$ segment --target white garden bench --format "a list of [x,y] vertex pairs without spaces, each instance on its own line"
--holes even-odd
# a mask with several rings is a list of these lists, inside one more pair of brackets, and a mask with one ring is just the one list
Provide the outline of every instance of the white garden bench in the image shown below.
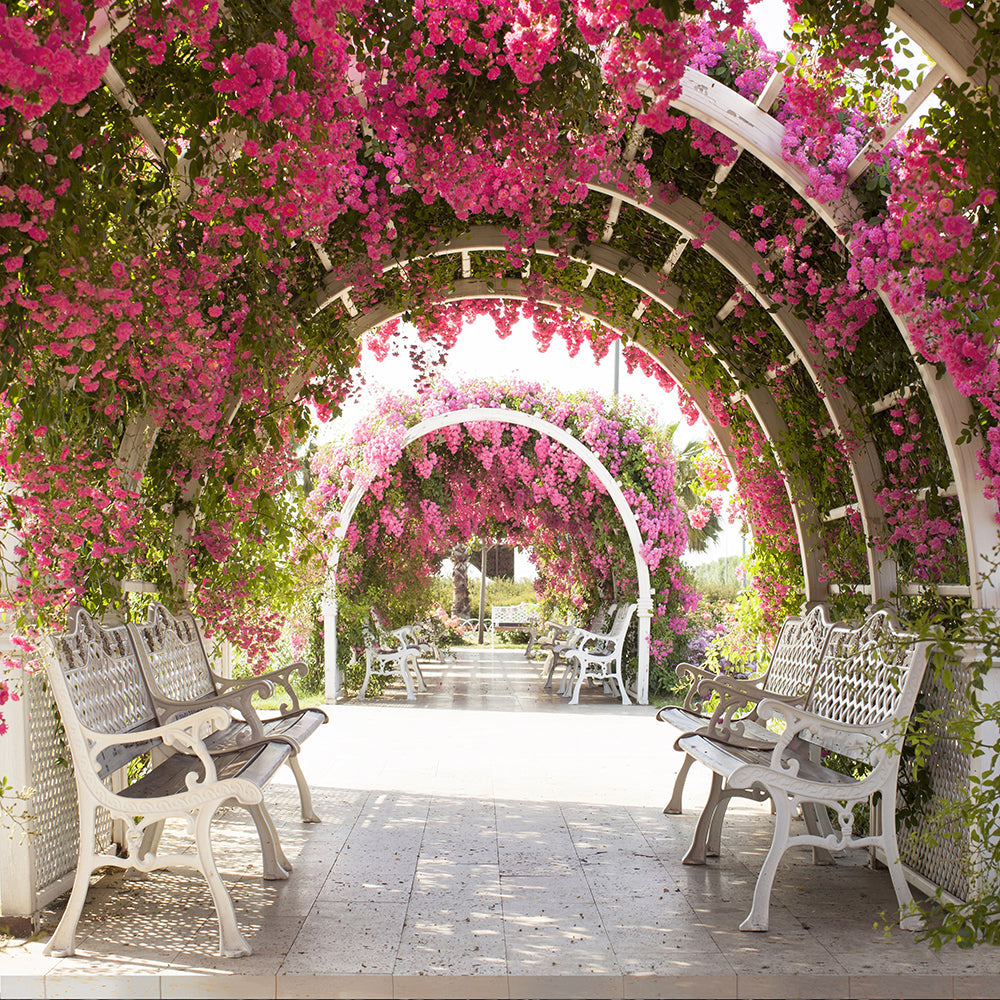
[[363,626],[366,670],[364,680],[357,696],[358,700],[365,700],[369,684],[373,677],[387,677],[398,676],[403,680],[408,701],[416,701],[416,696],[410,674],[415,674],[422,691],[428,690],[419,665],[421,650],[419,643],[410,637],[407,629],[389,631],[383,626],[380,616],[373,612]]
[[537,620],[538,608],[534,603],[523,602],[519,604],[510,606],[498,605],[491,606],[491,640],[495,644],[497,631],[501,630],[516,631],[530,631],[531,625]]
[[[533,645],[537,645],[539,651],[546,651],[546,658],[542,667],[546,674],[546,681],[542,689],[550,691],[554,672],[560,661],[564,659],[566,651],[572,647],[574,634],[577,630],[577,626],[565,625],[550,621],[543,627],[533,627],[530,633],[526,655],[529,655]],[[598,633],[605,630],[617,607],[614,603],[601,603],[596,610],[587,628],[592,632]]]
[[[899,859],[895,815],[899,764],[905,733],[925,670],[929,644],[895,631],[884,614],[855,630],[838,625],[832,629],[820,659],[807,707],[767,696],[756,704],[756,722],[777,721],[782,732],[708,731],[708,727],[679,737],[675,746],[713,771],[711,792],[699,819],[684,864],[704,865],[712,827],[720,827],[728,802],[734,797],[773,801],[775,831],[756,883],[751,910],[739,929],[760,932],[768,929],[770,893],[780,859],[791,846],[808,846],[829,852],[852,848],[880,849],[886,862],[901,912],[903,929],[917,929],[920,917],[912,912],[912,897]],[[858,779],[822,765],[822,751],[835,752],[867,767],[867,775]],[[871,832],[863,835],[854,833],[853,805],[870,801],[878,794],[879,806],[872,808]],[[807,821],[805,833],[792,833],[792,818],[800,806]],[[830,817],[837,826],[824,833],[819,827]],[[712,680],[700,681],[705,695]]]
[[628,604],[617,607],[611,627],[605,632],[596,632],[580,629],[573,633],[572,646],[565,651],[567,667],[560,693],[567,693],[570,686],[574,689],[570,704],[578,705],[581,688],[585,680],[599,681],[606,687],[614,684],[623,704],[631,704],[622,674],[624,642],[638,604]]
[[[199,708],[221,704],[238,712],[225,733],[215,737],[215,746],[238,746],[245,742],[280,735],[290,738],[299,746],[322,725],[329,721],[326,711],[318,707],[301,708],[291,680],[293,673],[304,677],[309,670],[303,662],[295,662],[254,678],[234,679],[221,677],[213,671],[197,624],[189,611],[174,615],[162,604],[154,602],[149,606],[145,621],[128,625],[140,658],[140,663],[160,724],[167,724]],[[287,763],[295,778],[300,798],[301,815],[304,822],[320,822],[313,809],[311,793],[295,753],[288,758]],[[281,706],[279,713],[261,718],[251,703],[254,694],[269,697],[279,688],[290,700]]]
[[[43,663],[62,719],[75,770],[80,826],[78,863],[70,900],[44,953],[60,957],[74,955],[76,930],[93,872],[106,865],[149,872],[163,867],[194,866],[203,874],[211,891],[219,923],[219,952],[229,958],[252,953],[237,925],[233,903],[218,870],[211,843],[210,824],[219,807],[238,803],[250,811],[260,839],[265,879],[288,879],[291,867],[281,849],[276,830],[264,804],[262,788],[297,749],[294,740],[278,735],[232,749],[216,745],[233,723],[229,711],[220,705],[204,708],[160,726],[131,634],[125,625],[102,627],[80,608],[70,612],[67,633],[42,644]],[[124,856],[102,853],[94,846],[98,812],[102,808],[124,826]],[[169,818],[180,818],[195,841],[196,854],[157,854],[162,827]],[[144,775],[115,790],[111,778],[148,753],[151,765]]]
[[[679,663],[676,668],[678,678],[691,680],[682,706],[666,706],[657,713],[657,720],[669,724],[681,735],[705,725],[725,731],[733,729],[761,738],[763,726],[755,711],[756,704],[765,696],[796,700],[804,705],[811,692],[821,656],[833,629],[825,605],[816,605],[803,616],[791,616],[783,623],[765,671],[760,676],[745,680],[707,670],[689,663]],[[686,754],[679,770],[670,801],[663,811],[667,814],[681,815],[683,790],[694,758]]]

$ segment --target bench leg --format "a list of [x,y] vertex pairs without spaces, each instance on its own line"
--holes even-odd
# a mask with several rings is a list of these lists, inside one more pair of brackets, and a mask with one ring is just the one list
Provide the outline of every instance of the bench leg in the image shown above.
[[[832,831],[832,827],[829,821],[825,806],[820,803],[803,802],[801,806],[802,816],[809,834],[818,837],[828,836]],[[813,865],[834,865],[833,855],[825,847],[813,846]]]
[[780,792],[772,798],[775,806],[774,832],[772,842],[760,871],[755,888],[751,910],[747,917],[740,925],[740,931],[767,931],[769,924],[769,902],[774,879],[780,862],[789,845],[791,817],[791,801],[786,794]]
[[581,690],[584,680],[587,679],[587,673],[582,661],[577,661],[577,666],[576,681],[572,698],[569,703],[571,705],[578,705]]
[[357,696],[357,700],[365,700],[368,686],[372,676],[373,670],[372,657],[370,652],[367,657],[367,662],[364,680]]
[[284,855],[276,829],[266,808],[262,803],[246,806],[254,821],[261,844],[263,864],[263,877],[267,880],[285,880],[289,878],[292,866]]
[[721,830],[729,803],[735,797],[745,798],[757,802],[762,802],[769,798],[769,794],[757,786],[747,790],[735,788],[722,791],[714,811],[708,833],[706,851],[707,855],[711,857],[719,857],[721,852]]
[[416,697],[411,680],[408,666],[410,662],[415,662],[415,657],[410,654],[406,654],[397,660],[398,667],[405,686],[408,701],[415,701]]
[[421,691],[427,691],[428,689],[422,674],[416,654],[414,654],[412,661],[413,668],[418,679]]
[[219,925],[219,954],[224,957],[235,958],[252,954],[252,949],[239,930],[231,897],[223,882],[215,861],[211,843],[210,825],[215,813],[215,805],[210,812],[208,808],[198,811],[196,818],[196,845],[200,869],[208,884],[214,902]]
[[622,670],[620,660],[619,660],[616,665],[615,677],[618,685],[623,705],[632,705],[631,701],[626,691],[625,684],[622,675]]
[[165,824],[165,820],[161,820],[146,827],[137,853],[140,859],[157,854]]
[[574,662],[567,658],[565,664],[561,683],[556,692],[561,696],[566,696],[573,681]]
[[719,803],[722,786],[722,776],[713,772],[710,792],[695,829],[690,847],[682,862],[687,865],[704,865],[706,860],[706,849],[709,830],[716,808]]
[[671,798],[667,805],[663,808],[663,813],[669,815],[682,815],[682,797],[684,786],[686,782],[687,775],[694,761],[692,757],[686,754],[679,770],[674,786]]
[[293,773],[299,791],[301,816],[303,823],[320,823],[320,819],[313,810],[311,792],[298,760],[298,754],[289,757],[287,762]]
[[75,955],[75,936],[77,927],[85,902],[91,875],[95,867],[94,849],[96,820],[94,806],[85,808],[81,805],[79,812],[80,820],[80,855],[71,893],[66,908],[54,933],[44,949],[44,955],[61,958]]
[[900,864],[895,822],[895,808],[894,793],[883,790],[880,794],[879,816],[882,826],[882,835],[887,865],[901,912],[900,928],[911,932],[918,930],[923,926],[923,920],[914,908],[913,897]]
[[557,664],[558,656],[553,652],[549,652],[542,669],[547,671],[547,677],[546,682],[543,686],[543,690],[551,690],[554,670]]

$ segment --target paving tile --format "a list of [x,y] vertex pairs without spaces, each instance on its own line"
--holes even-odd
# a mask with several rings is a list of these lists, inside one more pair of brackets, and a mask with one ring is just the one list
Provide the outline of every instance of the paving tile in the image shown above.
[[[850,997],[871,1000],[893,1000],[893,998],[905,997],[909,1000],[935,1000],[944,997],[952,997],[956,995],[953,991],[953,978],[949,975],[928,975],[902,973],[893,975],[871,974],[850,976]],[[996,994],[987,994],[992,997]]]
[[136,1000],[157,1000],[161,995],[161,984],[158,976],[127,970],[101,975],[62,975],[57,972],[45,977],[45,997],[54,1000],[89,1000],[93,998],[132,998]]
[[280,974],[323,974],[342,973],[354,975],[393,974],[408,902],[330,900],[318,903],[304,922],[279,970]]
[[522,975],[527,973],[576,975],[580,974],[613,975],[620,970],[609,940],[599,911],[592,901],[585,896],[570,900],[561,892],[540,891],[536,881],[518,885],[505,879],[503,883],[503,918],[508,966],[512,975]]
[[353,975],[314,974],[282,974],[277,977],[276,996],[280,1000],[379,1000],[393,997],[393,978],[385,974]]
[[986,998],[986,1000],[995,1000],[996,997],[1000,997],[1000,969],[995,974],[972,973],[956,973],[953,977],[952,997],[965,999],[969,998]]
[[734,1000],[738,995],[736,973],[725,975],[709,969],[700,970],[696,962],[693,968],[680,968],[674,973],[650,974],[625,974],[623,984],[625,1000],[660,1000],[665,997],[679,1000],[713,998],[717,1000]]
[[164,972],[160,978],[161,986],[160,996],[165,1000],[199,1000],[203,998],[231,998],[235,1000],[273,1000],[276,992],[275,975],[251,975],[240,972],[223,976],[209,974]]
[[513,1000],[617,1000],[624,996],[624,985],[621,975],[538,975],[512,974],[508,981],[509,997]]
[[742,1000],[791,1000],[798,998],[805,1000],[847,1000],[851,995],[851,987],[847,976],[816,975],[805,972],[801,973],[759,974],[740,974],[738,978],[738,997]]
[[477,977],[484,975],[504,976],[507,968],[504,926],[499,877],[493,865],[459,866],[439,862],[429,866],[431,870],[418,875],[410,900],[401,936],[395,969],[395,977],[424,974],[436,978],[447,974]]
[[509,995],[508,976],[479,974],[472,976],[427,973],[423,975],[396,975],[393,979],[393,1000],[481,1000],[506,999]]
[[704,971],[716,974],[722,969],[733,972],[711,933],[693,924],[689,916],[659,911],[654,903],[645,901],[639,906],[633,900],[614,904],[597,904],[605,929],[619,965],[626,974],[665,973],[676,969],[681,962],[689,963],[694,959]]

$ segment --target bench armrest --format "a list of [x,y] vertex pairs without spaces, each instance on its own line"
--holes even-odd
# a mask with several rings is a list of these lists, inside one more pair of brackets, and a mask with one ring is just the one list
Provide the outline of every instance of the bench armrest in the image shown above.
[[615,644],[616,637],[607,633],[597,633],[581,628],[575,628],[567,641],[567,645],[576,650],[585,650],[590,644],[601,643]]
[[218,781],[211,753],[203,741],[215,730],[224,728],[232,721],[229,713],[224,707],[214,706],[196,711],[184,717],[159,726],[130,733],[101,733],[77,723],[87,745],[88,752],[95,775],[99,772],[98,754],[111,747],[141,744],[160,739],[164,745],[198,757],[205,767],[206,781]]
[[679,679],[689,679],[690,683],[684,699],[683,709],[700,715],[706,699],[699,691],[700,682],[712,679],[719,675],[717,671],[710,671],[689,662],[680,662],[675,669],[676,674]]
[[[282,704],[278,710],[281,715],[291,714],[300,711],[298,699],[291,682],[292,675],[296,673],[303,678],[308,674],[308,666],[302,661],[296,661],[256,677],[236,680],[218,678],[217,689],[222,694],[229,694],[256,682],[268,685],[269,689],[266,693],[262,690],[257,692],[263,697],[269,697],[279,688],[287,692],[292,705]],[[248,716],[247,721],[254,725]],[[255,714],[257,710],[251,709]]]
[[250,739],[259,740],[264,738],[261,721],[257,712],[252,703],[253,696],[258,693],[268,698],[274,691],[273,685],[268,681],[263,683],[251,683],[244,686],[236,686],[199,699],[194,702],[183,702],[165,698],[159,695],[154,695],[154,703],[162,722],[166,724],[189,715],[192,710],[220,706],[230,712],[237,712],[250,727]]
[[866,725],[855,725],[833,721],[797,705],[790,704],[769,696],[758,704],[758,714],[763,719],[777,719],[786,723],[775,749],[775,761],[779,761],[781,752],[798,740],[805,740],[854,758],[875,764],[870,758],[874,749],[876,756],[887,758],[895,752],[907,725],[908,718],[887,717]]

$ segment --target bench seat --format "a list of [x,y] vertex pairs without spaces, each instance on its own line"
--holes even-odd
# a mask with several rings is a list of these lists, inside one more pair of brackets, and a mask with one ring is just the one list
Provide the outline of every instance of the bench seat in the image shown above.
[[[248,748],[219,752],[213,749],[211,737],[204,741],[211,752],[217,780],[239,777],[263,787],[285,763],[292,750],[287,744],[270,742]],[[205,768],[197,756],[186,754],[175,754],[154,767],[148,774],[119,792],[123,798],[146,800],[161,797],[168,797],[187,791],[187,777],[194,772],[199,782],[204,781]]]
[[[175,615],[159,602],[152,602],[144,620],[128,625],[158,719],[163,724],[199,708],[221,705],[236,713],[224,731],[211,736],[210,747],[216,752],[269,738],[290,740],[294,751],[286,761],[294,776],[299,793],[302,820],[311,823],[320,821],[313,808],[311,792],[298,760],[298,749],[305,740],[329,719],[322,708],[301,708],[291,682],[293,673],[306,674],[305,663],[294,663],[263,675],[242,679],[222,678],[213,671],[194,617],[187,610]],[[272,696],[277,686],[290,700],[277,715],[261,716],[252,704],[254,695]]]

